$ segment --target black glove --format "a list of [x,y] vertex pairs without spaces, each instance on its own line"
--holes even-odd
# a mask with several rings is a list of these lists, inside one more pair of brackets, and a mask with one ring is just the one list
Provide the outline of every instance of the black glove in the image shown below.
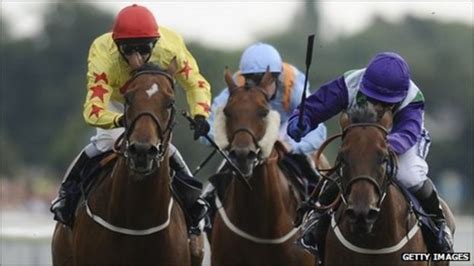
[[195,122],[191,129],[195,130],[194,131],[194,140],[196,140],[201,136],[206,136],[210,129],[210,126],[205,117],[201,115],[196,115],[194,118],[194,122]]
[[125,127],[125,115],[123,115],[119,116],[116,120],[116,126],[119,127]]

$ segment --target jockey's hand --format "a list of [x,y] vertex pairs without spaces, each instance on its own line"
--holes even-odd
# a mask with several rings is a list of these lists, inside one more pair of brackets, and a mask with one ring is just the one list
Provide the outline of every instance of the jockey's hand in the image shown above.
[[120,127],[125,127],[125,115],[120,115],[122,116],[118,117],[117,122],[117,126]]
[[287,134],[294,140],[297,142],[300,142],[302,137],[303,137],[310,132],[309,126],[305,123],[303,123],[303,127],[302,128],[298,126],[298,119],[296,116],[295,118],[290,120],[288,124],[287,130]]
[[207,135],[210,129],[210,126],[208,122],[204,116],[200,115],[196,115],[194,118],[194,122],[195,122],[194,126],[192,126],[192,128],[194,131],[194,140],[197,140],[199,137]]

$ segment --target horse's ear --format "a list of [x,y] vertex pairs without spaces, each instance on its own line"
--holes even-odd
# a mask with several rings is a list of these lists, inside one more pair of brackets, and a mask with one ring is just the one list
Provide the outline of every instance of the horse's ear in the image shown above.
[[259,85],[265,92],[268,96],[269,98],[275,94],[276,87],[274,83],[275,78],[271,73],[269,70],[269,66],[267,66],[266,72],[265,72]]
[[384,128],[388,129],[392,127],[393,119],[393,115],[391,111],[386,111],[383,115],[379,122]]
[[172,76],[174,76],[176,72],[178,67],[177,65],[177,61],[176,57],[173,57],[173,58],[170,63],[169,62],[168,69],[165,71]]
[[234,80],[230,71],[226,66],[225,68],[224,75],[225,81],[226,83],[230,93],[237,88],[237,86]]
[[340,116],[339,121],[341,129],[342,130],[343,130],[348,126],[350,125],[350,119],[348,113],[345,111],[343,111]]

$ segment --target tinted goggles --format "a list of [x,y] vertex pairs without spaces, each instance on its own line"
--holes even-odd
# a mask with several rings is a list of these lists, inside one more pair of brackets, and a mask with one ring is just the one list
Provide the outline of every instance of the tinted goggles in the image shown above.
[[151,53],[154,46],[154,42],[148,42],[150,43],[138,44],[130,44],[124,43],[119,45],[119,48],[122,54],[123,53],[125,55],[131,55],[135,52],[137,52],[142,55],[152,54]]

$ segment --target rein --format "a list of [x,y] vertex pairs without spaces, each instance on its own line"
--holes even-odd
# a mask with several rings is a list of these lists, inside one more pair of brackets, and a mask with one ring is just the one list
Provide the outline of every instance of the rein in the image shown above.
[[336,223],[334,213],[331,216],[331,225],[338,240],[348,249],[357,253],[366,254],[379,254],[377,255],[384,254],[393,253],[398,251],[406,245],[408,241],[410,241],[417,232],[419,231],[420,227],[417,220],[412,227],[404,237],[396,244],[392,246],[383,248],[375,249],[371,249],[359,247],[351,243],[344,237]]
[[301,225],[298,227],[293,227],[293,229],[284,235],[278,238],[260,238],[252,235],[242,230],[232,223],[228,217],[222,204],[216,192],[215,203],[218,211],[223,221],[227,228],[229,228],[232,232],[241,237],[252,242],[259,244],[281,244],[292,238],[300,229]]

